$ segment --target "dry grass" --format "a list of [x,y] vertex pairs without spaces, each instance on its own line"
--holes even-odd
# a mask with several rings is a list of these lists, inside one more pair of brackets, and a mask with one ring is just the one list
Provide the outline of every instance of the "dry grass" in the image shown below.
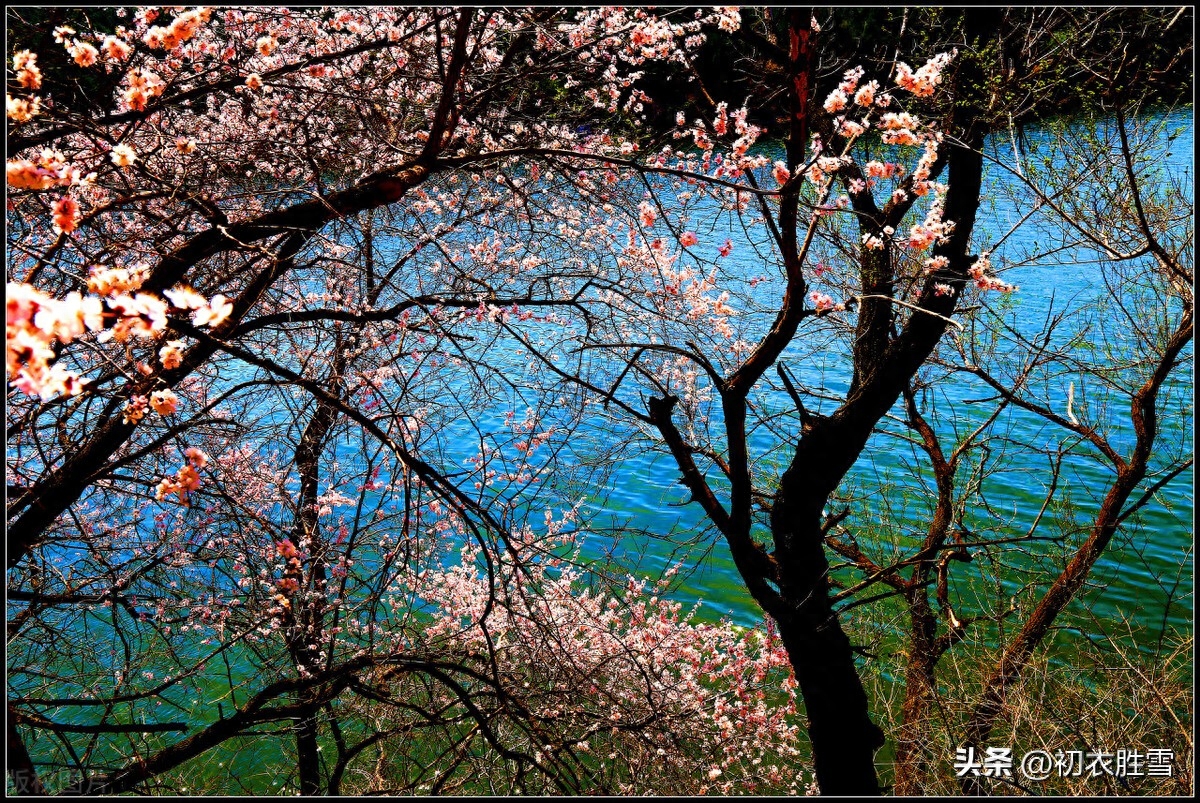
[[[988,745],[1012,748],[1013,766],[1011,778],[985,780],[990,794],[1087,795],[1190,795],[1194,776],[1193,708],[1194,704],[1193,673],[1194,638],[1188,634],[1151,656],[1115,642],[1087,645],[1072,657],[1070,666],[1052,662],[1042,650],[1009,695],[1005,712],[994,728]],[[952,651],[939,666],[939,696],[925,722],[921,793],[928,795],[954,795],[962,793],[952,765],[981,680],[995,663],[988,655],[955,657]],[[1034,781],[1024,777],[1018,768],[1023,755],[1032,750],[1043,750],[1053,756],[1060,751],[1083,750],[1085,771],[1077,776],[1062,777],[1056,770],[1046,780]],[[1153,748],[1173,751],[1171,777],[1139,776],[1116,777],[1118,750],[1137,751],[1144,755]],[[879,680],[876,695],[895,715],[891,737],[897,735],[903,686]],[[1089,751],[1115,754],[1109,763],[1114,773],[1086,771]],[[883,766],[885,778],[892,768]]]

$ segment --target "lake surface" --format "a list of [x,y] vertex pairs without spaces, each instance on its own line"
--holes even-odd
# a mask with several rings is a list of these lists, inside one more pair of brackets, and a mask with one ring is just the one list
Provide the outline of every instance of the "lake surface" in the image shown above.
[[[1020,287],[1011,297],[991,292],[983,300],[1020,337],[1035,338],[1053,313],[1092,308],[1090,330],[1070,320],[1053,342],[1070,343],[1115,372],[1131,349],[1114,309],[1097,307],[1109,296],[1098,253],[1061,226],[1010,173],[1015,148],[1020,147],[1028,164],[1055,171],[1061,163],[1039,164],[1052,153],[1053,135],[1047,130],[1031,130],[1017,144],[1015,135],[994,137],[985,148],[990,160],[973,244],[989,251],[1003,279]],[[636,532],[632,537],[591,536],[584,554],[654,575],[681,559],[699,565],[685,576],[675,595],[687,604],[702,600],[701,617],[730,617],[746,626],[761,622],[761,613],[744,589],[724,544],[711,532],[697,505],[689,504],[670,455],[643,452],[614,461],[607,494],[590,494],[581,510],[597,529]],[[1083,598],[1072,603],[1064,622],[1079,623],[1093,616],[1122,630],[1121,621],[1130,622],[1142,647],[1151,648],[1165,627],[1191,630],[1193,474],[1190,468],[1171,480],[1136,518],[1127,523],[1096,568]],[[1049,507],[1036,534],[1065,537],[1065,542],[1032,542],[1019,548],[979,550],[974,565],[952,564],[952,596],[957,613],[984,613],[1004,595],[1029,601],[1067,561],[1114,474],[1078,447],[1064,458],[1057,496],[1066,501]],[[900,435],[908,434],[895,420],[885,420],[841,489],[852,502],[851,527],[864,545],[874,542],[878,554],[912,554],[930,513],[928,459]],[[971,512],[967,518],[981,539],[1005,539],[1024,534],[1037,516],[1051,483],[1049,455],[1069,434],[1036,415],[1010,406],[995,425],[997,454],[1007,448],[1011,457],[994,457],[984,487],[990,509]],[[1095,378],[1065,374],[1052,379],[1054,411],[1065,415],[1068,392],[1073,396],[1073,412],[1089,416],[1122,452],[1133,444],[1127,400],[1105,398],[1108,391]],[[961,435],[980,423],[992,412],[994,392],[980,380],[960,373],[939,388],[927,415],[949,451],[956,428]],[[838,351],[823,352],[805,340],[804,329],[784,358],[801,383],[836,397],[846,392],[850,366]],[[1171,115],[1151,134],[1160,167],[1184,186],[1190,203],[1193,171],[1191,112],[1187,110]],[[1189,456],[1192,450],[1191,369],[1183,365],[1163,394],[1159,445]],[[794,415],[776,434],[760,427],[752,440],[752,453],[764,461],[759,477],[777,476],[786,464],[785,436],[795,431]],[[599,452],[630,435],[609,420],[596,420],[576,432],[579,453]],[[988,365],[998,376],[1012,370],[1018,353],[1011,343],[1001,346]],[[790,399],[779,389],[757,397],[767,414],[792,410]],[[735,251],[729,260],[741,260],[746,278],[765,272],[753,254]],[[516,398],[498,402],[494,423],[501,430],[503,411],[523,408]],[[710,252],[725,238],[719,229],[705,234]],[[1118,289],[1118,296],[1138,304],[1135,287]],[[779,284],[762,284],[764,303],[769,303]],[[567,507],[579,497],[564,496],[551,502],[556,509]],[[720,409],[712,411],[711,427],[720,429]],[[1074,191],[1082,197],[1102,175]],[[832,403],[816,400],[817,412],[832,410]],[[544,491],[532,507],[550,503]],[[854,576],[843,571],[836,576],[852,582]]]
[[[749,627],[762,623],[761,613],[745,591],[726,549],[681,485],[674,461],[614,416],[593,405],[560,453],[566,464],[600,472],[590,479],[546,478],[534,492],[517,498],[516,518],[539,522],[546,507],[556,512],[579,505],[582,557],[612,574],[658,575],[681,561],[684,567],[672,595],[710,621],[726,617]],[[1091,329],[1074,320],[1054,337],[1111,368],[1114,383],[1138,367],[1123,366],[1131,348],[1113,308],[1097,305],[1110,294],[1094,250],[1062,239],[1061,229],[1033,211],[1035,202],[1001,165],[1011,164],[1015,138],[1003,136],[990,141],[986,152],[998,163],[988,171],[975,241],[979,250],[993,248],[992,263],[1021,290],[1010,296],[989,295],[984,300],[1015,337],[1036,338],[1049,315],[1063,309],[1092,309]],[[1097,566],[1083,597],[1072,603],[1061,624],[1096,631],[1096,623],[1150,651],[1165,630],[1192,631],[1194,476],[1190,468],[1165,485],[1146,508],[1128,522]],[[958,616],[989,612],[1003,600],[1027,606],[1077,546],[1113,474],[1075,443],[1063,458],[1057,497],[1042,518],[1037,534],[1059,538],[977,551],[973,564],[952,564],[951,598]],[[922,536],[930,513],[928,463],[898,420],[886,419],[839,491],[852,512],[847,524],[865,550],[881,559],[912,553]],[[980,479],[987,505],[974,505],[963,518],[980,541],[1019,537],[1037,519],[1050,483],[1049,458],[1068,440],[1064,431],[1033,414],[1010,407],[997,419],[986,475]],[[804,329],[783,358],[800,383],[810,390],[814,411],[828,413],[849,385],[849,366],[833,336],[807,337]],[[1132,440],[1126,409],[1096,377],[1066,372],[1045,378],[1055,411],[1065,415],[1068,392],[1073,396],[1073,412],[1105,429],[1118,450],[1127,451]],[[536,398],[499,390],[467,422],[441,421],[436,437],[446,466],[463,466],[492,434],[509,436],[507,413],[521,414]],[[761,421],[751,440],[757,478],[767,486],[786,466],[788,444],[798,427],[791,402],[770,373],[754,400]],[[979,380],[960,373],[928,395],[926,413],[946,447],[990,416],[994,394]],[[1191,456],[1193,428],[1191,346],[1187,365],[1179,368],[1163,395],[1160,442],[1167,452]],[[231,650],[227,678],[199,679],[194,698],[173,701],[192,724],[213,719],[212,699],[228,699],[227,688],[253,682],[264,667],[260,657]],[[212,761],[227,761],[250,790],[271,791],[278,782],[266,769],[281,739],[243,739],[225,746]],[[1156,140],[1161,168],[1181,183],[1192,202],[1191,109],[1167,117]],[[886,602],[846,613],[847,624],[857,633],[895,634],[905,624],[897,604]],[[734,249],[725,269],[746,279],[772,271],[748,249]],[[1024,148],[1031,165],[1051,146],[1050,131],[1025,131]],[[1001,342],[989,363],[999,375],[1011,371],[1019,349]],[[88,630],[75,635],[102,645],[100,661],[115,636],[94,616]],[[207,648],[186,642],[158,671],[170,671],[173,661],[199,661]],[[510,353],[514,381],[526,363],[511,341],[496,340],[491,354]],[[712,257],[728,232],[710,227],[696,250]],[[768,307],[779,296],[778,278],[757,285],[752,297]],[[541,411],[544,424],[571,417],[551,401]],[[1144,305],[1138,286],[1117,287],[1116,297]],[[232,385],[253,375],[254,369],[224,371],[221,381]],[[361,460],[362,453],[343,444],[335,455],[345,463]],[[1062,634],[1061,660],[1070,660],[1074,630]],[[90,722],[91,712],[63,712],[62,721]],[[854,583],[855,573],[835,568],[835,579]],[[158,715],[148,702],[137,707],[148,720]],[[720,431],[720,409],[712,411],[710,430]],[[263,410],[264,423],[291,413]],[[196,566],[194,580],[204,582],[205,570]],[[63,693],[87,691],[64,684]]]

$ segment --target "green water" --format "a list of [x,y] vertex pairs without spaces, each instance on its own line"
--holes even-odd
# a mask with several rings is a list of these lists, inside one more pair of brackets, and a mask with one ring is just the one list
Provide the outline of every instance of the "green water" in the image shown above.
[[[655,576],[677,563],[684,565],[672,594],[687,606],[700,600],[699,616],[711,620],[728,617],[743,625],[761,624],[761,614],[746,592],[725,548],[680,484],[672,458],[649,450],[628,426],[597,412],[581,421],[562,457],[572,466],[594,465],[604,472],[602,485],[549,479],[521,503],[535,521],[546,506],[558,511],[581,504],[581,555],[617,577],[626,573]],[[1165,485],[1145,508],[1126,523],[1095,569],[1087,587],[1062,618],[1053,659],[1070,663],[1084,635],[1101,633],[1153,654],[1167,633],[1192,630],[1194,479],[1190,468]],[[1063,459],[1055,498],[1041,517],[1036,540],[1002,548],[977,547],[971,564],[952,564],[950,599],[959,617],[989,613],[1006,604],[1017,609],[1010,621],[976,625],[972,637],[986,644],[1009,632],[1081,541],[1113,474],[1085,450],[1074,446]],[[994,310],[1017,333],[1034,336],[1050,311],[1093,304],[1108,293],[1094,255],[1083,248],[1054,249],[1034,217],[1013,235],[1004,235],[1031,207],[1000,169],[990,171],[976,240],[982,249],[1004,236],[992,259],[1021,290]],[[873,437],[838,494],[852,512],[845,525],[879,564],[913,553],[931,513],[929,464],[900,423],[888,418]],[[222,653],[193,639],[172,639],[174,654],[163,652],[161,664],[143,667],[157,678],[207,660],[207,669],[159,698],[130,702],[109,712],[110,719],[132,722],[182,722],[193,730],[240,706],[265,678],[290,673],[274,652],[238,644]],[[1009,408],[993,425],[997,435],[981,486],[987,504],[972,507],[963,518],[980,541],[1019,537],[1037,520],[1050,484],[1049,455],[1070,438],[1032,413]],[[105,607],[84,616],[63,615],[69,642],[48,650],[44,641],[16,639],[10,646],[9,666],[45,669],[50,679],[23,670],[10,676],[10,694],[102,696],[113,688],[112,672],[131,633],[113,627]],[[172,786],[158,792],[290,792],[293,740],[283,724],[265,725],[258,735],[230,741],[172,774]],[[797,429],[788,396],[765,380],[755,401],[760,419],[773,423],[756,429],[751,442],[757,480],[767,489],[786,465],[789,442]],[[925,412],[947,447],[987,418],[993,407],[984,383],[959,375],[925,399]],[[846,393],[850,367],[836,353],[806,339],[804,330],[784,359],[802,384],[832,397]],[[502,431],[506,412],[525,408],[526,397],[499,394],[459,431],[445,421],[439,434],[446,465],[460,464],[479,446],[478,432]],[[1163,397],[1160,442],[1168,453],[1192,454],[1192,374],[1190,364],[1177,372]],[[894,599],[848,610],[843,618],[851,632],[885,656],[898,648],[905,623],[903,609]],[[1106,405],[1103,387],[1079,377],[1075,388],[1077,408],[1102,425],[1120,452],[1131,444],[1126,410],[1115,401]],[[117,764],[171,742],[174,738],[149,735],[95,744],[97,754]],[[71,765],[59,743],[43,731],[30,746],[37,758],[60,763],[65,778]],[[1180,146],[1162,157],[1163,166],[1191,186],[1192,155]],[[1102,342],[1084,339],[1080,349],[1108,349],[1115,369],[1126,347],[1116,329]],[[81,724],[98,721],[99,709],[58,707],[54,719]],[[1191,112],[1170,119],[1168,128],[1183,128],[1178,142],[1191,142]],[[735,252],[733,268],[757,276],[763,265]],[[847,586],[862,576],[835,566],[834,578]],[[169,640],[149,637],[135,646],[152,653]],[[347,462],[362,457],[346,442],[336,455]],[[766,304],[780,287],[768,281],[758,291]],[[1008,143],[997,140],[988,151],[1002,162]],[[1003,346],[992,361],[999,371],[1009,368]],[[705,235],[708,243],[721,243],[725,234],[717,229]],[[829,412],[832,402],[816,400],[816,412]],[[709,427],[718,432],[721,421],[716,409]],[[1068,342],[1078,333],[1065,329],[1060,336]],[[1026,133],[1034,150],[1040,134]],[[264,411],[262,421],[287,411]],[[969,465],[959,481],[972,480]],[[1030,253],[1054,251],[1030,261]]]

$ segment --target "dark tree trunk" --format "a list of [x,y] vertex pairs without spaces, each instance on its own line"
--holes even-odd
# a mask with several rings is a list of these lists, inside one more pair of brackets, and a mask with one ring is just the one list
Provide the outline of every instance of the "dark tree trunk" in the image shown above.
[[[327,580],[325,546],[318,521],[320,457],[338,416],[332,404],[320,400],[296,450],[296,461],[300,474],[300,493],[292,537],[297,547],[306,544],[309,556],[307,574],[298,566],[292,574],[305,594],[289,610],[288,648],[294,663],[313,673],[318,672],[319,650],[323,637],[325,584]],[[297,763],[301,795],[315,795],[321,792],[318,741],[318,717],[320,706],[317,694],[308,689],[299,693],[300,710],[296,727]],[[338,395],[344,383],[346,343],[338,337],[330,391]]]
[[814,757],[814,767],[822,794],[876,795],[880,792],[874,764],[874,753],[884,744],[884,733],[870,720],[868,700],[854,661],[854,651],[829,598],[828,566],[822,528],[822,510],[829,494],[828,475],[818,485],[809,475],[822,461],[810,460],[809,449],[800,449],[783,477],[772,507],[771,526],[780,568],[781,611],[773,612],[805,702]]
[[811,510],[811,505],[797,504],[783,494],[776,498],[772,519],[773,530],[781,540],[790,540],[794,551],[805,554],[793,565],[800,570],[782,574],[781,596],[788,609],[774,616],[808,713],[814,767],[823,795],[878,795],[880,788],[875,772],[875,751],[883,747],[883,731],[871,721],[869,703],[854,661],[854,650],[829,600],[828,570],[821,529],[820,510]]
[[302,709],[296,731],[297,737],[297,759],[299,774],[301,795],[316,795],[320,793],[320,767],[319,762],[317,716],[320,707],[316,705],[307,705]]
[[808,730],[812,744],[814,768],[822,794],[875,796],[880,793],[874,762],[874,754],[884,743],[884,734],[869,718],[867,697],[854,664],[852,647],[834,615],[822,616],[817,605],[796,615],[792,621],[778,621],[781,638],[787,649],[804,701],[809,722]]
[[6,750],[8,773],[13,785],[12,790],[15,795],[46,795],[47,791],[42,784],[26,747],[16,727],[16,713],[10,703],[7,712],[7,750]]

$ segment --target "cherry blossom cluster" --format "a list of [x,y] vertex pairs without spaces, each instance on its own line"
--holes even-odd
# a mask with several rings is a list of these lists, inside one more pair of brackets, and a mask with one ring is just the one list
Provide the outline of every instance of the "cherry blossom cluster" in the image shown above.
[[[826,193],[834,175],[854,163],[848,151],[855,140],[875,124],[884,144],[898,146],[922,146],[922,152],[905,188],[895,187],[889,200],[895,203],[909,201],[909,194],[932,197],[924,219],[912,225],[906,235],[899,236],[891,226],[861,234],[861,246],[870,251],[896,245],[919,251],[947,242],[954,229],[954,222],[944,219],[946,185],[931,180],[944,136],[907,111],[881,111],[893,105],[893,97],[881,91],[878,81],[861,83],[865,71],[858,66],[845,72],[841,83],[826,96],[823,106],[827,113],[838,115],[833,121],[835,130],[843,139],[844,147],[840,155],[826,155],[820,140],[814,136],[813,155],[804,171],[809,181]],[[895,83],[901,89],[921,98],[931,96],[942,81],[942,74],[958,51],[951,51],[935,55],[916,71],[903,62],[897,65]],[[880,180],[900,180],[906,176],[906,168],[894,162],[871,160],[861,166],[862,177],[847,181],[848,192],[854,196],[872,191]],[[970,276],[979,289],[1009,292],[1017,288],[987,275],[988,266],[986,253],[971,269]],[[813,290],[808,299],[818,312],[845,308],[827,294]],[[948,260],[941,256],[924,259],[923,275],[935,275],[948,269]],[[775,162],[772,173],[777,183],[784,186],[796,170],[782,162]],[[849,198],[843,195],[833,203],[820,206],[813,212],[815,218],[847,206]],[[950,284],[936,283],[934,294],[945,295],[950,292]],[[857,107],[861,114],[860,119],[851,120],[849,114]],[[871,120],[876,111],[880,112],[878,120]]]
[[[769,163],[769,159],[762,155],[750,156],[749,152],[762,134],[762,128],[748,123],[749,109],[744,106],[731,112],[724,101],[717,105],[714,119],[709,124],[702,120],[695,120],[691,129],[686,128],[686,117],[680,112],[675,119],[679,128],[673,135],[676,139],[690,136],[695,144],[704,154],[704,166],[707,170],[710,165],[715,165],[713,176],[736,178],[744,171],[761,167]],[[731,121],[733,133],[737,135],[730,145],[727,153],[713,154],[718,140],[729,136]],[[666,164],[660,155],[659,164]],[[663,155],[670,153],[668,148]]]
[[156,498],[162,502],[172,495],[176,495],[180,504],[185,506],[189,504],[188,497],[190,493],[197,490],[202,486],[199,470],[205,467],[209,460],[208,455],[198,448],[191,447],[185,450],[186,462],[177,472],[174,477],[163,478],[158,484],[156,491]]
[[515,411],[509,411],[506,415],[506,423],[515,435],[522,438],[513,444],[514,448],[523,454],[526,458],[531,457],[544,445],[550,442],[555,434],[556,429],[554,425],[550,425],[546,428],[536,432],[541,426],[541,422],[535,410],[528,408],[522,421],[515,420]]
[[[925,144],[925,152],[917,168],[915,192],[922,196],[930,189],[924,185],[936,160],[940,136],[936,132],[926,131],[917,118],[908,112],[883,112],[876,122],[871,119],[874,112],[891,106],[893,99],[890,94],[881,92],[879,82],[874,80],[860,84],[865,71],[861,66],[846,71],[840,84],[826,96],[822,106],[827,113],[838,115],[834,120],[834,128],[849,144],[875,124],[880,131],[880,138],[886,144],[906,146]],[[932,87],[941,82],[941,73],[956,53],[952,52],[935,55],[917,72],[921,77],[918,81],[900,80],[904,73],[896,79],[899,86],[919,96],[932,94]],[[822,156],[822,144],[816,139],[813,146],[816,154],[809,168],[809,179],[819,186],[839,169],[849,165],[851,160],[844,150],[841,156]],[[865,171],[870,179],[903,175],[903,170],[898,164],[871,162]],[[790,175],[786,165],[776,165],[776,179]],[[856,107],[863,113],[860,119],[852,119],[848,111]],[[852,192],[861,192],[870,187],[870,182],[851,187]]]
[[[703,27],[710,24],[730,33],[740,26],[740,15],[736,7],[718,7],[707,15],[697,10],[694,19],[684,22],[673,22],[641,8],[602,7],[579,12],[573,21],[558,24],[558,37],[539,29],[538,47],[548,50],[570,49],[577,52],[580,62],[597,65],[600,85],[587,88],[583,94],[597,107],[614,113],[620,108],[633,113],[640,113],[647,98],[644,93],[629,87],[641,74],[627,70],[624,65],[641,65],[648,61],[686,61],[686,54],[704,43]],[[568,89],[576,84],[574,77],[567,77]],[[623,105],[619,99],[627,97]]]
[[819,187],[824,186],[831,175],[840,169],[850,165],[853,161],[849,155],[822,157],[816,158],[805,173],[808,180]]
[[[152,340],[165,334],[172,305],[178,311],[191,311],[193,323],[199,326],[217,327],[232,313],[232,304],[219,294],[208,300],[189,288],[183,287],[163,292],[173,304],[169,304],[151,293],[136,292],[146,277],[145,266],[132,268],[91,268],[88,278],[89,295],[72,292],[59,300],[28,284],[11,282],[6,286],[6,371],[12,385],[26,394],[48,399],[58,395],[79,395],[86,387],[79,374],[56,363],[55,344],[67,344],[89,332],[98,332],[98,341],[114,340],[124,344],[132,338]],[[174,339],[160,349],[160,359],[166,368],[177,367],[181,361],[182,342]],[[130,423],[139,422],[152,399],[139,402],[132,399],[127,405],[125,419]],[[174,412],[174,403],[168,403],[164,395],[154,409],[160,413],[169,405]]]
[[943,220],[945,185],[936,186],[935,196],[931,203],[923,222],[912,225],[906,244],[911,248],[918,250],[925,249],[935,244],[944,242],[948,239],[954,228],[954,221]]
[[[619,596],[595,591],[572,561],[554,557],[527,561],[530,554],[562,554],[575,540],[563,527],[574,515],[568,510],[559,521],[546,511],[552,537],[538,540],[529,533],[517,540],[532,551],[506,558],[499,567],[499,590],[481,566],[477,548],[463,548],[459,564],[406,579],[402,594],[414,594],[431,606],[433,621],[420,637],[433,643],[446,639],[461,649],[489,650],[500,663],[501,675],[518,680],[511,693],[528,694],[533,714],[554,726],[554,742],[529,745],[539,762],[568,747],[599,755],[619,750],[623,761],[661,773],[686,773],[710,792],[803,790],[802,771],[795,764],[801,737],[796,723],[796,687],[784,647],[773,632],[735,627],[732,623],[703,624],[664,595],[675,569],[654,586],[630,576]],[[655,723],[636,735],[622,736],[626,722]]]
[[[36,54],[28,50],[18,50],[13,57],[13,67],[18,85],[27,90],[35,91],[41,88],[42,75],[38,66]],[[6,92],[6,117],[14,123],[19,124],[27,122],[41,112],[41,98],[35,94],[31,94],[27,97],[15,97]]]
[[28,50],[19,50],[14,53],[13,60],[13,66],[16,76],[16,81],[21,87],[32,90],[37,90],[41,88],[42,75],[38,66],[36,54]]
[[145,415],[148,407],[153,409],[158,415],[164,417],[174,414],[178,408],[179,398],[169,389],[161,389],[154,392],[148,397],[136,394],[129,399],[123,409],[123,421],[128,424],[135,424],[140,422]]
[[122,81],[127,85],[121,96],[121,107],[128,110],[139,111],[145,111],[149,102],[153,98],[161,96],[166,87],[165,81],[156,73],[146,68],[135,68],[128,71]]
[[830,295],[816,291],[812,291],[809,295],[809,300],[813,307],[818,313],[830,311],[843,311],[847,308],[844,303],[837,303]]
[[[158,18],[159,9],[147,8],[138,11],[138,22],[146,27],[141,38],[143,43],[152,50],[172,51],[195,36],[211,19],[213,9],[206,7],[181,12],[168,26],[149,25]],[[54,33],[56,41],[63,45],[76,64],[81,67],[90,67],[98,64],[102,54],[111,63],[118,63],[127,59],[134,50],[128,39],[132,33],[121,26],[115,35],[104,36],[93,34],[95,40],[101,43],[100,49],[88,42],[75,37],[76,30],[66,25],[55,28]]]
[[[705,320],[723,339],[731,339],[734,335],[730,320],[736,311],[730,304],[730,292],[717,292],[717,277],[715,269],[706,275],[689,266],[674,267],[681,255],[681,250],[671,248],[663,238],[656,237],[646,242],[635,237],[631,232],[629,244],[617,258],[618,267],[634,267],[654,277],[645,294],[661,315],[672,317],[681,316],[683,320]],[[699,244],[699,237],[693,232],[684,230],[679,237],[678,244],[681,248],[690,248]],[[654,207],[647,202],[642,202],[640,209],[643,225],[652,226],[656,218],[653,214]],[[721,246],[722,257],[732,250],[732,243]]]
[[992,290],[1007,293],[1015,291],[1018,287],[1007,283],[994,276],[989,276],[987,272],[991,269],[990,252],[984,251],[972,265],[968,271],[977,288],[984,290]]
[[921,67],[914,72],[910,66],[904,62],[897,62],[895,84],[919,97],[931,96],[942,81],[942,73],[951,60],[957,55],[957,48],[948,52],[935,55]]
[[15,189],[43,190],[58,186],[68,186],[88,181],[91,176],[85,178],[77,167],[68,164],[62,152],[47,149],[42,151],[38,159],[15,159],[6,161],[6,182]]
[[[877,102],[876,95],[880,89],[878,81],[873,80],[860,87],[859,83],[865,71],[863,67],[859,66],[848,70],[844,73],[843,80],[826,98],[822,106],[829,114],[835,114],[845,109],[852,103],[862,107],[869,108]],[[884,96],[879,97],[879,106],[886,107],[890,101]]]
[[280,613],[292,607],[291,597],[299,590],[299,582],[298,578],[301,568],[301,556],[299,551],[289,538],[285,538],[276,543],[277,554],[286,561],[286,575],[275,581],[276,592],[271,599],[278,605],[274,613]]

